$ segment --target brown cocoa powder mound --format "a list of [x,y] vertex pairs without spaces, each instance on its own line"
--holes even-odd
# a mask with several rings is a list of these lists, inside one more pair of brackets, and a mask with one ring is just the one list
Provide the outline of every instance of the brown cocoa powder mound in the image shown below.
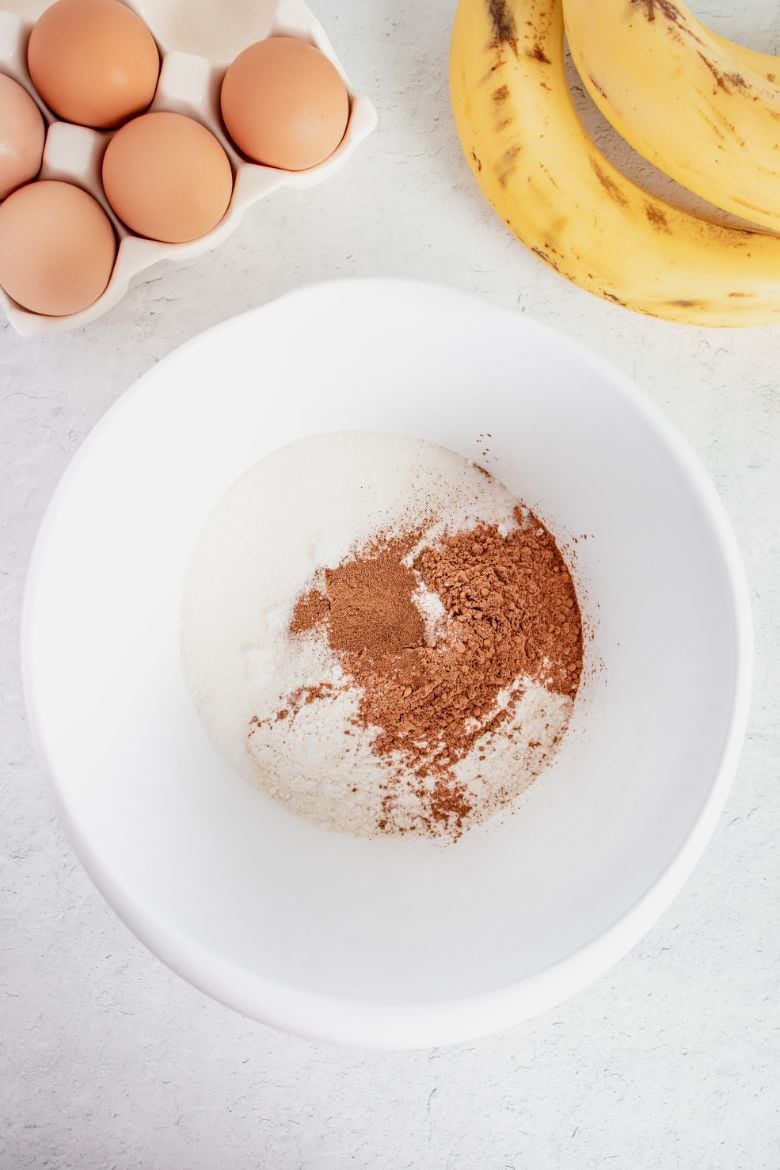
[[422,615],[412,599],[418,584],[414,571],[402,562],[418,539],[417,534],[409,534],[397,539],[381,542],[366,553],[325,572],[325,584],[329,608],[328,623],[329,645],[336,651],[343,652],[351,658],[363,656],[380,661],[424,644],[425,627]]
[[314,628],[328,616],[329,608],[327,598],[317,590],[311,590],[298,599],[294,609],[290,630],[291,634],[299,634]]
[[299,598],[294,609],[290,629],[291,634],[300,634],[314,628],[327,618],[329,646],[336,651],[360,655],[364,653],[373,658],[423,645],[425,630],[422,615],[411,599],[418,583],[414,571],[402,562],[419,539],[419,533],[411,533],[391,540],[378,540],[359,555],[325,571],[325,594],[313,589]]
[[468,657],[483,665],[491,664],[502,688],[520,673],[530,675],[553,691],[573,698],[578,688],[582,667],[582,631],[580,610],[571,576],[553,536],[536,516],[515,508],[516,527],[504,537],[495,526],[484,526],[446,538],[436,546],[422,550],[413,564],[427,588],[439,595],[447,615],[464,628],[460,640]]
[[[373,749],[381,755],[398,752],[419,777],[448,771],[487,731],[493,731],[511,716],[510,709],[495,711],[498,694],[526,674],[556,692],[573,697],[578,687],[582,664],[582,639],[580,613],[571,577],[552,536],[535,517],[529,516],[526,524],[504,536],[492,525],[446,537],[438,545],[421,550],[413,565],[425,586],[440,597],[446,616],[443,634],[434,646],[426,646],[422,637],[416,647],[388,655],[376,654],[374,647],[366,647],[366,653],[345,655],[344,667],[362,688],[360,714],[363,725],[380,727]],[[415,606],[409,590],[405,604]]]
[[[533,514],[515,510],[518,527],[503,536],[496,526],[485,525],[450,536],[418,553],[411,568],[402,563],[419,540],[420,533],[375,543],[368,550],[325,572],[326,597],[314,591],[302,596],[295,609],[290,632],[301,633],[326,620],[329,644],[339,655],[344,670],[360,688],[358,721],[363,728],[379,728],[371,746],[378,756],[395,755],[421,783],[415,793],[427,808],[429,827],[444,823],[459,831],[471,810],[464,788],[456,783],[452,768],[483,737],[511,717],[512,707],[495,710],[499,692],[512,687],[518,677],[527,675],[556,692],[574,697],[582,671],[582,634],[580,612],[571,576],[551,534]],[[426,643],[424,622],[413,596],[420,583],[440,598],[446,614],[432,646]],[[386,828],[395,798],[392,788],[383,800],[385,812],[379,828]]]

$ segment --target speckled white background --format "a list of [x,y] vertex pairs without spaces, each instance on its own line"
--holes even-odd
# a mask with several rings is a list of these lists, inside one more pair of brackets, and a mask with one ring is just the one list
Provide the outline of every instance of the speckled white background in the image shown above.
[[[453,138],[445,78],[451,0],[320,0],[317,10],[359,87],[376,98],[381,127],[344,172],[326,186],[293,196],[281,194],[257,207],[225,247],[186,267],[162,267],[110,314],[85,331],[27,343],[0,329],[0,686],[2,690],[0,817],[0,1169],[307,1170],[357,1168],[457,1170],[652,1170],[776,1170],[780,1165],[780,928],[780,730],[780,331],[706,332],[640,319],[568,286],[513,242],[479,197]],[[621,964],[575,1000],[507,1034],[455,1049],[379,1054],[306,1042],[246,1021],[200,995],[159,964],[121,925],[90,884],[58,827],[30,752],[20,695],[17,630],[24,574],[36,528],[55,484],[78,445],[103,412],[141,372],[200,329],[309,280],[370,274],[439,279],[528,312],[593,346],[639,381],[693,442],[713,475],[735,524],[751,577],[757,635],[757,669],[752,719],[739,775],[717,833],[691,882],[659,924]],[[727,0],[701,0],[694,9],[723,32],[780,53],[778,0],[750,0],[733,11]]]

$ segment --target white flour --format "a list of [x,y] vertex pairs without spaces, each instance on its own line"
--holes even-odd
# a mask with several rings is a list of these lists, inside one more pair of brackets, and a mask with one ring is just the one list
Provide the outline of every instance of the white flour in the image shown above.
[[[314,436],[279,450],[259,462],[228,490],[207,520],[192,557],[183,603],[182,642],[186,675],[201,718],[215,745],[242,775],[295,812],[325,827],[372,836],[381,817],[382,786],[394,766],[392,761],[371,752],[372,732],[354,725],[359,699],[354,689],[339,689],[345,680],[336,654],[315,635],[287,636],[294,604],[324,566],[334,567],[377,535],[426,528],[426,542],[485,523],[510,531],[517,498],[462,457],[434,444],[394,435],[353,432]],[[569,719],[573,701],[529,680],[517,679],[522,694],[511,718],[455,766],[455,777],[467,787],[474,808],[468,824],[484,820],[526,788],[548,760]],[[419,818],[418,779],[412,779],[387,831],[415,831]],[[300,700],[283,720],[275,718],[293,693],[329,681],[334,691],[309,703]],[[438,596],[419,591],[417,600],[429,628],[443,613]]]

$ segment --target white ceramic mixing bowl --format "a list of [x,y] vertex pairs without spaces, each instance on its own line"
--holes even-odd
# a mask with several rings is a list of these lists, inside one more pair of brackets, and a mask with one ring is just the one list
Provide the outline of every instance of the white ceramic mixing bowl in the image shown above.
[[[23,638],[25,684],[32,734],[77,851],[101,891],[127,924],[171,967],[218,999],[251,1016],[304,1034],[386,1046],[420,1046],[453,1041],[509,1026],[562,1000],[612,965],[660,915],[691,870],[714,826],[735,767],[747,712],[751,653],[749,605],[739,554],[723,509],[697,459],[627,379],[583,349],[546,328],[457,292],[409,283],[359,281],[310,287],[213,329],[156,366],[110,411],[81,449],[58,489],[40,534],[29,576]],[[401,431],[443,444],[486,465],[530,505],[563,541],[589,534],[571,547],[589,631],[585,681],[561,753],[510,815],[447,846],[426,841],[356,839],[318,829],[289,814],[231,772],[206,737],[185,685],[179,650],[179,610],[188,559],[204,520],[223,491],[261,456],[306,434],[345,429]]]

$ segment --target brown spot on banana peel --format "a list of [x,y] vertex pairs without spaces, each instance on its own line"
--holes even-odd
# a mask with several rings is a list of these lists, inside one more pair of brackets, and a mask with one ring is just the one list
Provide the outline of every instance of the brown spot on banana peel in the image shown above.
[[655,21],[657,12],[666,20],[668,32],[679,42],[683,43],[680,33],[684,33],[692,40],[698,44],[704,43],[699,35],[690,27],[677,4],[670,0],[630,0],[630,4],[643,10],[646,20],[651,23]]
[[660,231],[664,231],[672,235],[668,219],[662,208],[656,204],[647,202],[645,205],[645,210],[646,216],[651,225]]
[[546,55],[542,47],[538,42],[531,49],[526,51],[526,56],[531,59],[544,64],[551,64],[550,60]]
[[733,88],[744,90],[748,89],[748,84],[743,76],[738,73],[724,73],[714,64],[706,54],[697,49],[697,54],[715,79],[716,85],[721,90],[726,93],[731,93]]
[[[480,87],[490,83],[493,79],[493,75],[497,70],[503,66],[504,62],[500,60],[491,65],[489,69],[479,80],[478,84]],[[465,88],[466,82],[466,78],[464,73],[462,80]]]
[[513,14],[506,0],[487,0],[488,13],[493,32],[493,46],[508,45],[516,55],[517,52],[517,30]]
[[561,272],[559,265],[549,253],[539,246],[533,246],[530,249],[536,256],[559,273]]
[[473,148],[471,152],[471,157],[478,172],[482,172],[482,163]]
[[755,295],[751,293],[737,291],[733,291],[728,293],[728,297],[734,299],[751,298]]
[[[755,242],[757,237],[765,236],[773,234],[758,228],[743,228],[735,225],[728,228],[731,245],[735,250],[745,249],[745,255],[749,258],[753,258],[750,249],[751,244]],[[721,239],[723,228],[722,224],[702,218],[699,222],[699,229],[706,234],[710,234],[717,239]]]
[[628,206],[628,201],[618,185],[602,168],[599,163],[593,156],[589,156],[589,160],[592,168],[602,186],[610,197],[620,206],[624,207]]
[[717,138],[721,141],[725,141],[725,134],[723,130],[714,119],[711,118],[700,109],[700,115],[703,119],[710,127]]
[[510,94],[510,90],[508,85],[505,84],[493,91],[492,95],[493,101],[497,104],[501,104],[509,98]]
[[676,24],[680,24],[681,13],[675,4],[670,0],[631,0],[631,4],[644,10],[645,15],[648,22],[654,22],[656,18],[656,9],[670,22]]
[[608,94],[602,85],[590,74],[588,74],[589,81],[593,87],[605,100],[609,100]]
[[[719,138],[724,141],[727,135],[733,137],[738,144],[744,148],[748,145],[738,132],[736,127],[720,109],[712,106],[708,107],[714,116],[711,118],[705,114],[700,106],[699,108],[701,115],[710,126]],[[716,124],[721,126],[721,132],[719,135],[715,129]],[[696,92],[701,93],[700,89]]]
[[559,185],[557,181],[545,164],[540,163],[539,165],[541,170],[549,182],[551,186],[557,189]]

